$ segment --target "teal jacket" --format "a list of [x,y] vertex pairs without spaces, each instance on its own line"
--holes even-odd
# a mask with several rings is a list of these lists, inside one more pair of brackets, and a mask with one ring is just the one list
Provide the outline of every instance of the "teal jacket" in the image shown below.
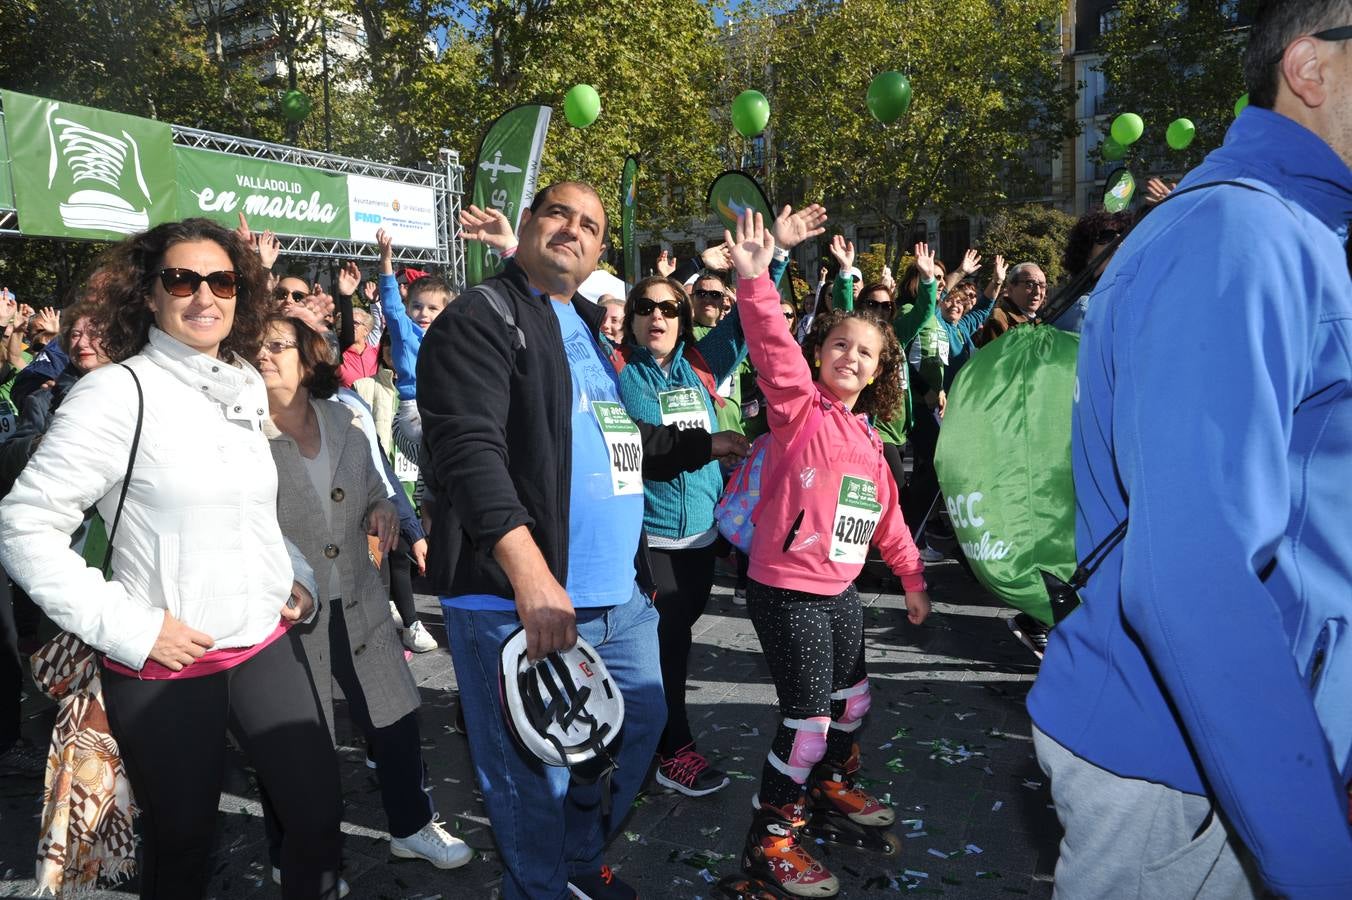
[[[718,406],[690,360],[687,343],[680,340],[669,359],[665,371],[646,348],[629,345],[624,353],[628,360],[619,373],[620,394],[630,417],[656,425],[677,423],[716,432]],[[719,464],[715,459],[694,472],[683,472],[671,481],[645,480],[645,528],[649,534],[672,539],[686,538],[708,530],[713,524],[714,509],[724,486]],[[745,358],[747,350],[736,307],[694,345],[705,362],[716,385],[728,377]],[[700,401],[694,414],[668,411],[668,422],[664,422],[662,400],[679,400],[683,397]]]

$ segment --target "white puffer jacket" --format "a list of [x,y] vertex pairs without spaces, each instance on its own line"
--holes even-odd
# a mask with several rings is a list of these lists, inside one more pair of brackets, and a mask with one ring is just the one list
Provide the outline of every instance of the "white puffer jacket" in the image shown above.
[[113,581],[107,582],[70,547],[70,538],[88,508],[96,506],[111,530],[137,418],[137,393],[130,374],[120,365],[107,365],[83,377],[66,396],[40,446],[0,507],[0,564],[60,626],[129,668],[141,669],[160,630],[165,609],[187,625],[213,637],[215,650],[251,646],[266,637],[276,625],[295,579],[315,595],[314,576],[304,559],[283,540],[276,514],[277,474],[262,426],[268,403],[261,377],[250,364],[237,359],[235,365],[201,354],[153,327],[146,348],[126,362],[138,375],[145,395],[143,432],[112,556]]

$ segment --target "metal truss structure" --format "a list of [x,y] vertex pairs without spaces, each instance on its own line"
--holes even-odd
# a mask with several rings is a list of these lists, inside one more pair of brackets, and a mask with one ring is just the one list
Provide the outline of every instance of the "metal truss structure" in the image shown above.
[[[349,174],[403,183],[433,190],[435,199],[437,226],[437,246],[433,248],[395,247],[395,261],[410,265],[439,268],[456,289],[464,288],[466,277],[464,243],[458,237],[458,220],[464,192],[464,170],[456,151],[440,149],[437,161],[424,169],[401,167],[175,125],[171,125],[174,144],[255,159],[303,166],[337,174]],[[280,236],[282,254],[319,259],[373,261],[379,258],[377,246],[359,241],[297,236]],[[21,236],[19,217],[16,209],[0,205],[0,236]]]

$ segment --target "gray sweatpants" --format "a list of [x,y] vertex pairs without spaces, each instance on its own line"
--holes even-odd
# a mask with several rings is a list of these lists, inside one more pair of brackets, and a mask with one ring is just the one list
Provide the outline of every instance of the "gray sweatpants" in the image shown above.
[[1061,900],[1245,900],[1266,896],[1253,862],[1206,797],[1182,792],[1150,781],[1120,777],[1073,754],[1034,726],[1032,735],[1040,766],[1049,778],[1056,812],[1065,832],[1055,872],[1054,899]]

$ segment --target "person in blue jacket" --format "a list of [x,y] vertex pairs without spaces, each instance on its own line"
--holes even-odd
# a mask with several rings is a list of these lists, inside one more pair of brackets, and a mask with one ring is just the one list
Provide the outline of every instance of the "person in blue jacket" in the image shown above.
[[1083,604],[1054,630],[1030,701],[1035,746],[1065,832],[1055,876],[1057,898],[1256,897],[1270,891],[1288,898],[1352,898],[1352,848],[1348,788],[1352,775],[1352,296],[1346,242],[1352,207],[1352,20],[1345,0],[1267,0],[1255,15],[1244,64],[1250,101],[1218,148],[1127,236],[1100,280],[1083,325],[1072,436],[1078,555],[1082,560],[1125,520],[1126,533],[1080,592]]

